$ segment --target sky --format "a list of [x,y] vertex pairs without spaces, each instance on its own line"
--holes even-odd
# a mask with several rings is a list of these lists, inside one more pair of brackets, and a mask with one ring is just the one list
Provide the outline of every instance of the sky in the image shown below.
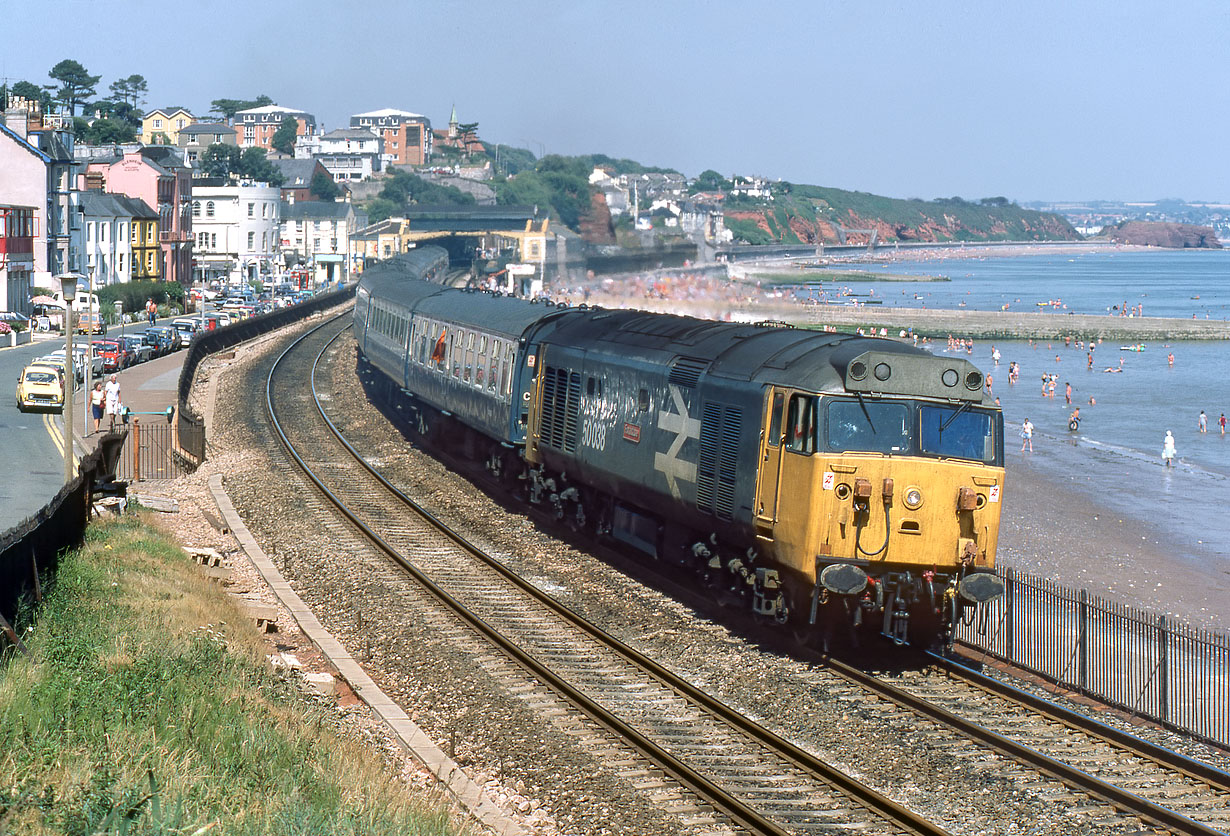
[[425,114],[436,128],[446,127],[453,105],[461,122],[478,122],[482,139],[540,153],[604,153],[695,175],[707,169],[911,198],[1005,196],[1018,201],[1181,199],[1230,203],[1230,4],[1222,0],[965,2],[890,2],[625,0],[615,3],[549,0],[441,2],[379,0],[0,0],[0,78],[48,83],[47,70],[69,57],[103,78],[98,89],[137,72],[149,81],[148,108],[179,105],[205,116],[213,99],[269,96],[281,105],[311,112],[326,129],[345,127],[351,114],[388,107]]

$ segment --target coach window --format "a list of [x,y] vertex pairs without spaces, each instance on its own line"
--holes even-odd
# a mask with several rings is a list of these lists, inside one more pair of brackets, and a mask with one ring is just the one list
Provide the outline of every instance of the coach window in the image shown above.
[[456,337],[453,347],[452,362],[452,376],[455,378],[460,378],[464,355],[464,348],[465,336],[464,332],[459,332]]
[[638,393],[638,412],[649,412],[649,393],[647,389],[641,388]]
[[816,428],[816,400],[814,396],[795,394],[790,397],[786,431],[786,444],[788,450],[809,455],[815,452]]

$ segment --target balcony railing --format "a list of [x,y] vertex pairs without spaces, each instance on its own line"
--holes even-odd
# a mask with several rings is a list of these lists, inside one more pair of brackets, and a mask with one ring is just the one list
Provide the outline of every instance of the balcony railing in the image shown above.
[[159,243],[184,243],[192,240],[192,236],[188,233],[183,231],[159,231]]

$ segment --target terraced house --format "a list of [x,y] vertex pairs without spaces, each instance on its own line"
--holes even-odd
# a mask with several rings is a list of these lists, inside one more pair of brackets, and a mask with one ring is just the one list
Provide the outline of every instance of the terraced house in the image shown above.
[[195,117],[185,109],[157,109],[146,113],[143,117],[140,138],[142,143],[147,145],[156,144],[178,144],[179,132],[196,121]]

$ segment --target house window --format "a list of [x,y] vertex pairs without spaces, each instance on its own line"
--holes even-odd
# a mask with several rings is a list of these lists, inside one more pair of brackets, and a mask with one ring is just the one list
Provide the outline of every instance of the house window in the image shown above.
[[117,256],[117,272],[121,275],[124,271],[124,254],[120,252]]
[[94,222],[87,222],[87,227],[86,236],[88,241],[94,241],[94,230],[95,226]]
[[216,250],[217,246],[217,238],[216,233],[211,233],[210,242],[210,248]]
[[262,252],[267,251],[268,247],[267,234],[266,232],[262,232],[262,245],[261,243]]
[[255,205],[252,201],[247,204],[247,215],[250,219],[254,217],[254,211]]
[[249,142],[254,141],[255,137],[255,130],[254,126],[249,125],[244,127],[244,139]]
[[249,231],[247,237],[247,249],[250,251],[254,249],[255,235],[255,231]]
[[199,218],[201,213],[201,205],[200,201],[194,201],[192,207],[192,216],[195,218]]
[[162,119],[154,119],[153,124],[154,129],[162,129]]
[[208,201],[206,204],[206,217],[214,217],[215,213],[215,205],[214,201]]
[[267,203],[261,203],[261,217],[263,218],[267,217],[267,211],[269,204]]
[[316,236],[313,240],[313,248],[319,251],[320,245],[320,238]]

